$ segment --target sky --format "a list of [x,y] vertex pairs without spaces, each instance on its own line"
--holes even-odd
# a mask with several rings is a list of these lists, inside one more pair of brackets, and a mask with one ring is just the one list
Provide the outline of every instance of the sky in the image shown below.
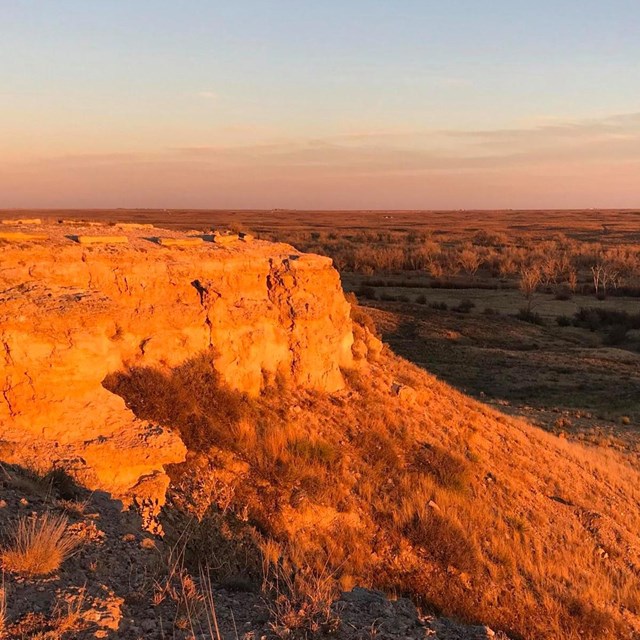
[[640,208],[640,0],[322,0],[0,0],[0,208],[72,207],[380,209],[537,208]]

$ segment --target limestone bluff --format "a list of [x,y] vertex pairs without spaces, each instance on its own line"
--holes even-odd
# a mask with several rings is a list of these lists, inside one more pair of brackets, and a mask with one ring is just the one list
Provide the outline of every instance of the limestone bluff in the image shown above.
[[215,241],[213,236],[202,236],[202,242],[179,243],[184,233],[132,226],[118,230],[118,242],[108,240],[112,229],[53,223],[39,225],[35,235],[10,230],[0,245],[0,460],[43,469],[61,465],[88,488],[104,490],[126,500],[135,494],[162,503],[168,480],[163,466],[183,460],[187,450],[177,434],[162,426],[137,419],[122,400],[102,386],[106,376],[129,367],[153,367],[167,370],[203,352],[209,354],[223,380],[233,388],[253,394],[280,375],[300,387],[330,392],[343,388],[341,368],[352,364],[353,332],[349,305],[342,292],[339,276],[328,258],[302,254],[288,245],[257,241]]

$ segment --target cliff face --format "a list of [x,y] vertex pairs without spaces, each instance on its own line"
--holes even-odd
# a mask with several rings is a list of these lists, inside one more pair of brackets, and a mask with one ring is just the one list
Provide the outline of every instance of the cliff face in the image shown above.
[[[119,236],[101,241],[95,239],[105,228],[67,228],[63,225],[44,225],[37,229],[42,238],[4,242],[0,248],[0,460],[43,468],[59,464],[70,470],[87,486],[107,490],[114,495],[149,494],[160,500],[167,482],[163,466],[184,459],[185,449],[178,437],[160,426],[140,421],[127,409],[122,399],[101,386],[105,376],[130,366],[173,367],[204,351],[210,352],[217,370],[231,387],[254,394],[277,377],[284,377],[297,386],[331,392],[343,387],[340,367],[351,364],[352,326],[338,275],[327,258],[301,254],[288,245],[236,240],[219,244],[206,237],[191,246],[180,246],[180,234],[153,229],[127,229]],[[72,234],[87,234],[96,241],[81,244]]]

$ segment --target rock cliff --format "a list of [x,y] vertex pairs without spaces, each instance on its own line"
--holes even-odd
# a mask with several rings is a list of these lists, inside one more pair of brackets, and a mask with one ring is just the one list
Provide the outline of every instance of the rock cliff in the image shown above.
[[185,459],[185,447],[175,433],[136,418],[120,398],[103,388],[104,377],[129,366],[171,368],[198,354],[209,352],[218,371],[230,386],[254,395],[278,377],[304,388],[333,392],[344,385],[340,368],[351,364],[353,336],[348,304],[344,299],[338,275],[327,258],[301,254],[288,245],[230,237],[193,235],[126,225],[118,228],[41,224],[32,235],[9,229],[0,240],[0,460],[40,468],[62,465],[89,487],[105,490],[118,497],[145,496],[161,501],[168,481],[163,466]]

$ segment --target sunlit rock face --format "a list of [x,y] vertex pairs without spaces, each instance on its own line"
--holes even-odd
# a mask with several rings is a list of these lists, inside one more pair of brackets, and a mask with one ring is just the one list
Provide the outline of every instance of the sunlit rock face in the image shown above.
[[151,229],[125,229],[126,240],[83,243],[77,242],[77,235],[99,236],[99,228],[69,229],[62,225],[42,225],[36,240],[3,242],[0,250],[0,460],[40,468],[58,464],[72,471],[84,484],[123,497],[146,492],[160,500],[167,482],[163,466],[185,459],[185,447],[175,433],[136,418],[120,399],[102,386],[105,376],[129,367],[171,368],[203,352],[209,353],[222,379],[231,387],[254,395],[277,377],[304,388],[333,392],[343,388],[342,367],[351,365],[353,336],[348,304],[343,295],[338,275],[327,258],[301,254],[288,245],[257,241],[191,244],[159,244],[158,237],[181,237],[177,233]]

